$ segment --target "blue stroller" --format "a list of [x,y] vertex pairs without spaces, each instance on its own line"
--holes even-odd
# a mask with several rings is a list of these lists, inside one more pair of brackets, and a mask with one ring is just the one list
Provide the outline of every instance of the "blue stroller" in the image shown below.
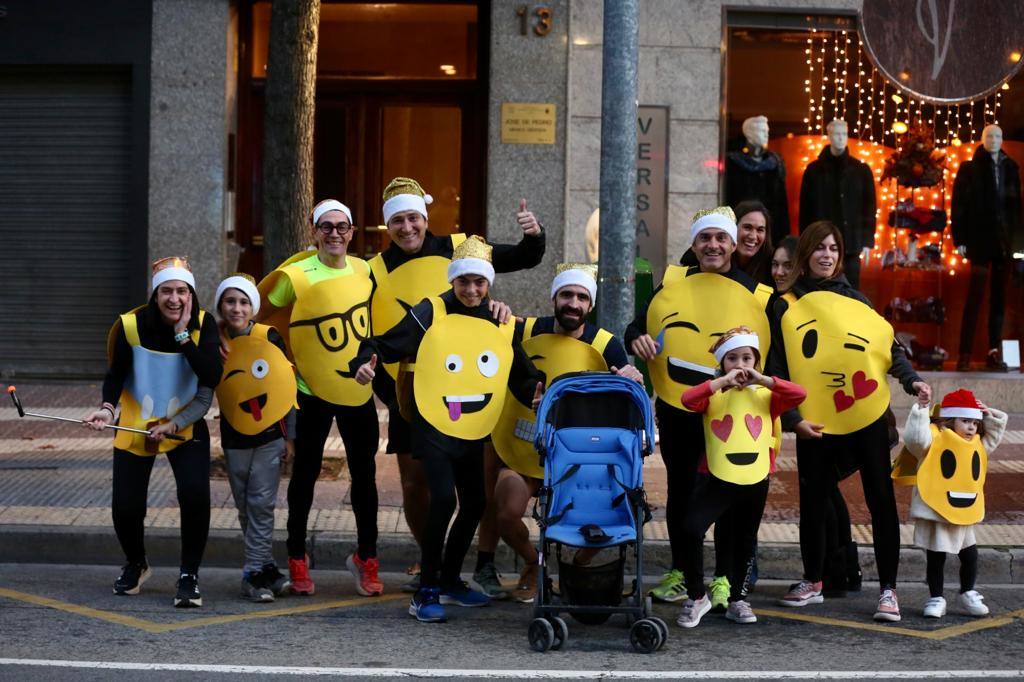
[[[664,621],[651,615],[651,604],[643,585],[643,525],[650,517],[642,479],[643,458],[653,452],[654,423],[649,399],[640,383],[608,373],[583,372],[564,375],[548,388],[538,409],[535,445],[545,464],[545,475],[533,512],[540,528],[538,590],[528,634],[531,647],[538,652],[561,648],[568,638],[568,626],[559,614],[565,612],[581,623],[600,624],[616,613],[624,613],[631,624],[630,641],[635,650],[649,654],[662,646],[669,631]],[[563,561],[562,548],[601,549],[618,547],[618,559],[600,566],[577,565],[574,559]],[[630,546],[635,564],[635,580],[629,593],[623,594],[625,562]],[[550,576],[552,544],[558,564],[559,585],[556,591]]]

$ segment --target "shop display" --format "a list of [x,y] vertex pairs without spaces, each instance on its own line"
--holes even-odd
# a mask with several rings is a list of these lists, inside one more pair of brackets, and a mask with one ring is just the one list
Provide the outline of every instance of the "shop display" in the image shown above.
[[733,208],[742,201],[752,199],[760,200],[771,212],[772,235],[773,243],[777,243],[789,233],[789,204],[786,190],[784,161],[779,154],[766,148],[769,137],[769,126],[766,116],[754,116],[743,121],[742,130],[746,143],[742,148],[728,153],[726,157],[724,198],[726,204]]

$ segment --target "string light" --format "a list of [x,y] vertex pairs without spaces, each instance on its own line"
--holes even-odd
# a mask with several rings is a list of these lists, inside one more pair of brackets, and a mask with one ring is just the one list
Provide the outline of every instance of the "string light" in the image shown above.
[[814,74],[813,61],[813,54],[814,36],[817,32],[817,29],[811,29],[811,35],[807,40],[807,47],[805,48],[806,62],[808,69],[807,79],[805,81],[805,91],[808,95],[809,105],[808,115],[804,120],[807,125],[807,134],[810,135],[812,131],[812,118],[816,109],[814,96],[811,89]]

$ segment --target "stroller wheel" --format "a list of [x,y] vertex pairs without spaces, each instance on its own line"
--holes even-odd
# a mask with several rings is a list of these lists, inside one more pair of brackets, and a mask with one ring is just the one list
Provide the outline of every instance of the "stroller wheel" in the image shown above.
[[553,646],[555,639],[555,633],[552,624],[543,618],[536,618],[532,620],[528,629],[528,636],[531,648],[536,651],[542,653],[547,651]]
[[654,652],[661,646],[664,640],[660,629],[657,624],[647,619],[642,619],[633,624],[630,630],[630,641],[635,651],[646,654]]
[[553,650],[560,650],[567,641],[569,636],[568,628],[565,620],[557,616],[552,616],[547,619],[553,627],[554,641],[550,648]]
[[649,616],[648,619],[656,624],[661,633],[662,641],[658,648],[660,649],[668,639],[668,627],[666,622],[662,619],[656,616]]

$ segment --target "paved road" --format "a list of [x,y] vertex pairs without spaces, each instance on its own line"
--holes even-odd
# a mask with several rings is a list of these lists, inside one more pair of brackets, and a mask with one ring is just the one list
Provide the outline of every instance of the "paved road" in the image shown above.
[[[171,607],[174,573],[160,568],[138,597],[114,597],[108,589],[118,569],[98,566],[0,564],[0,679],[136,679],[226,678],[257,671],[271,678],[292,679],[296,674],[358,677],[402,676],[400,669],[420,669],[413,675],[508,678],[524,673],[567,677],[632,676],[784,677],[787,670],[807,675],[850,670],[846,677],[884,678],[956,673],[968,677],[1019,674],[1024,633],[1024,588],[984,586],[994,616],[982,620],[953,614],[940,622],[925,621],[918,613],[926,594],[923,586],[907,586],[899,592],[906,617],[899,625],[878,625],[869,620],[874,604],[872,586],[859,596],[795,611],[779,609],[772,601],[786,589],[784,583],[760,584],[752,601],[762,617],[756,625],[740,626],[712,614],[695,630],[682,630],[673,624],[678,606],[658,605],[655,613],[671,623],[668,645],[651,656],[631,652],[626,628],[619,616],[603,626],[582,626],[569,619],[570,639],[563,651],[538,654],[529,649],[525,635],[531,608],[506,602],[482,609],[452,609],[449,624],[421,625],[406,615],[406,599],[392,590],[382,599],[357,598],[347,573],[317,571],[318,594],[311,598],[284,598],[272,605],[253,605],[236,598],[238,572],[226,569],[205,569],[201,580],[206,606],[185,612]],[[57,661],[136,663],[152,666],[154,670],[70,667]],[[392,589],[401,576],[388,574],[384,582]],[[27,660],[52,662],[45,666],[25,665]],[[245,669],[210,666],[253,666]],[[189,670],[167,666],[199,666]]]

